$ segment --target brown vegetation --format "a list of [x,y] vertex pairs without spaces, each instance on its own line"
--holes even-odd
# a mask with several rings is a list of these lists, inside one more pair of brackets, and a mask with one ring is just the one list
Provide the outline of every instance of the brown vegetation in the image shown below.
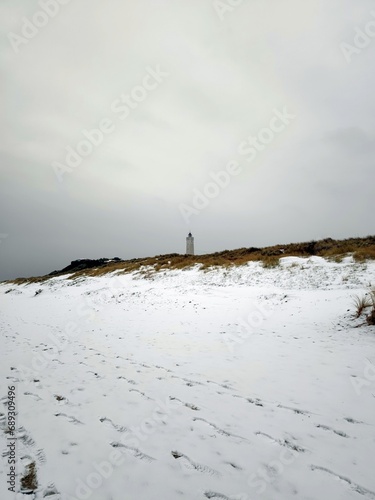
[[[204,271],[217,266],[226,267],[242,265],[252,261],[261,261],[265,267],[274,267],[278,265],[280,257],[292,256],[307,257],[315,255],[327,258],[340,262],[346,255],[351,254],[356,261],[362,262],[368,259],[375,259],[375,236],[369,236],[364,238],[353,238],[342,240],[335,240],[328,238],[318,241],[313,241],[283,245],[281,244],[263,248],[250,247],[223,251],[210,254],[192,256],[174,253],[152,257],[132,259],[124,261],[112,261],[105,265],[95,268],[81,270],[70,275],[69,279],[73,280],[86,276],[101,276],[112,272],[127,273],[135,271],[149,276],[157,272],[170,269],[183,269],[199,264]],[[19,278],[10,283],[19,284],[39,283],[51,279],[51,275],[33,278]]]
[[33,462],[26,466],[27,472],[27,474],[21,478],[21,490],[33,491],[37,489],[38,485],[36,473],[36,466],[35,462]]
[[362,297],[358,296],[354,297],[355,314],[355,318],[360,318],[364,312],[365,313],[368,308],[371,308],[369,314],[366,314],[366,320],[369,325],[375,325],[375,288]]
[[375,325],[375,289],[373,290],[372,290],[370,294],[371,306],[371,310],[369,314],[367,315],[366,319],[368,324],[371,325]]
[[365,295],[361,297],[359,296],[354,296],[353,301],[354,301],[355,311],[355,318],[359,318],[367,308],[371,307],[373,303],[370,296],[369,295]]

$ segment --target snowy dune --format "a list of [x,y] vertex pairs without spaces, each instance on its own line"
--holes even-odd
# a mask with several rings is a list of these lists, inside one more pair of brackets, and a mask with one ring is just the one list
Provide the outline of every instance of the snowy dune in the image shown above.
[[[169,271],[145,277],[138,273],[72,280],[59,277],[38,285],[0,285],[1,369],[1,450],[7,450],[6,419],[7,385],[16,387],[17,421],[18,495],[7,492],[8,455],[3,451],[0,479],[0,498],[64,500],[174,500],[183,499],[246,500],[261,499],[348,500],[375,499],[375,328],[363,324],[363,320],[353,320],[353,295],[365,293],[375,282],[375,263],[327,262],[320,258],[284,258],[280,266],[265,270],[259,262],[231,269]],[[31,462],[35,462],[37,489],[26,496],[20,492],[20,479]]]

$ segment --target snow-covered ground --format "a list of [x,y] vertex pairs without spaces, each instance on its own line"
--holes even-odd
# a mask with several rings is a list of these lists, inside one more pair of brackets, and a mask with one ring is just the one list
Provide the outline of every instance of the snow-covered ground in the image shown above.
[[[339,264],[317,259],[286,258],[278,268],[265,269],[258,262],[232,269],[169,271],[145,277],[139,274],[72,280],[59,277],[42,284],[0,286],[1,369],[1,442],[2,450],[0,498],[127,500],[170,500],[187,499],[246,500],[261,499],[348,500],[375,499],[375,328],[353,320],[353,295],[365,293],[375,282],[375,263],[355,264],[349,258]],[[36,463],[38,489],[28,496],[7,492],[8,465],[6,423],[7,386],[14,385],[16,394],[18,481],[31,461]]]

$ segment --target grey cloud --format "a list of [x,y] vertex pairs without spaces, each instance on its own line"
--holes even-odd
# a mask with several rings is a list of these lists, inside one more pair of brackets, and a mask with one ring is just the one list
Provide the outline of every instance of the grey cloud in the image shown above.
[[[20,33],[23,15],[31,19],[40,4],[7,0],[0,5],[1,25],[0,58],[3,77],[3,111],[0,126],[1,211],[0,234],[9,234],[0,244],[0,279],[26,275],[42,274],[62,267],[75,258],[111,256],[132,257],[184,250],[184,239],[189,229],[194,232],[197,251],[202,253],[243,246],[262,245],[323,237],[346,237],[374,232],[370,215],[375,209],[373,193],[374,169],[373,95],[375,39],[348,65],[339,45],[352,39],[355,28],[367,24],[373,6],[373,2],[299,0],[244,2],[220,20],[210,0],[142,0],[135,2],[115,0],[109,4],[94,0],[69,3],[15,55],[7,36],[10,31]],[[243,170],[208,206],[186,224],[179,210],[179,203],[191,203],[194,188],[202,191],[212,172],[224,169],[230,160],[239,160]],[[64,162],[67,146],[75,147],[83,138],[82,129],[93,129],[106,117],[112,119],[116,129],[59,183],[51,166],[52,161]],[[286,106],[297,118],[250,163],[238,155],[239,143],[268,125],[274,110]],[[159,65],[171,75],[134,108],[123,122],[111,111],[111,103],[123,93],[128,94],[141,83],[147,67]]]

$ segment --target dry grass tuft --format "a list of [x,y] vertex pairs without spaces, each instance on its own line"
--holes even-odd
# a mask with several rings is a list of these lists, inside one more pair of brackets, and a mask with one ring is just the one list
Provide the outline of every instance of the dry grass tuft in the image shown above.
[[367,260],[375,260],[375,245],[372,245],[367,247],[356,250],[353,255],[354,259],[358,262],[363,262]]
[[371,291],[370,296],[371,304],[371,308],[372,308],[366,319],[368,324],[371,325],[375,325],[375,289]]
[[374,326],[375,324],[375,306],[367,317],[367,323],[372,326]]
[[355,314],[355,318],[360,318],[367,308],[371,308],[370,313],[366,315],[366,320],[369,325],[375,325],[375,288],[368,293],[361,297],[357,296],[354,297],[354,303],[356,311]]
[[38,485],[36,471],[36,466],[35,462],[33,462],[28,465],[27,466],[27,474],[23,477],[21,479],[21,489],[24,490],[33,491],[37,489]]
[[269,257],[265,257],[262,259],[263,267],[268,269],[277,267],[280,263],[280,257],[272,256],[267,256]]
[[355,318],[359,318],[367,308],[371,307],[372,303],[370,296],[366,294],[367,295],[361,296],[363,297],[358,296],[354,296],[353,301],[354,301],[355,311]]

